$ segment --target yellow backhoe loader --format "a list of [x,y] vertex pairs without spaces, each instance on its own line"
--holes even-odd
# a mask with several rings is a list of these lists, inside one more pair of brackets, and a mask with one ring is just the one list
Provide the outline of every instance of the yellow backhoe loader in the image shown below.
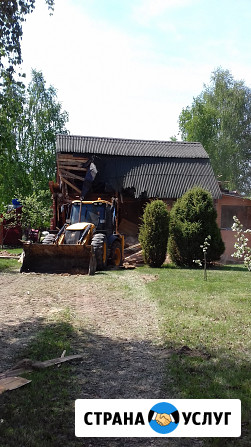
[[94,274],[96,270],[101,270],[105,269],[108,263],[117,266],[122,265],[124,254],[124,237],[117,232],[116,218],[117,220],[115,202],[111,203],[100,198],[93,201],[76,200],[72,202],[71,213],[70,218],[59,231],[57,235],[48,234],[41,243],[23,242],[23,248],[24,252],[23,263],[20,270],[22,272],[46,272],[50,273],[69,272],[76,270],[87,271],[90,275]]

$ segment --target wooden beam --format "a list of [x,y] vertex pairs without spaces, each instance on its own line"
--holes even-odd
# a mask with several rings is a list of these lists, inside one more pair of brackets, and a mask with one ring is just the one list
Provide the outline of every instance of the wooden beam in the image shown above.
[[58,157],[57,160],[61,162],[61,161],[67,163],[86,163],[88,160],[88,158],[78,158],[74,157],[68,158],[62,157]]
[[70,172],[68,172],[62,169],[60,169],[61,174],[65,177],[70,178],[76,179],[82,181],[84,181],[84,177],[81,177],[77,175]]
[[77,166],[82,167],[84,163],[83,161],[77,161],[73,160],[65,161],[61,160],[57,160],[59,164],[63,164],[67,166]]
[[75,190],[80,194],[81,194],[81,190],[74,185],[70,182],[67,180],[61,175],[61,180],[71,187],[71,188]]
[[59,158],[72,159],[70,158],[79,159],[89,159],[85,157],[87,156],[79,155],[74,155],[77,153],[58,153],[57,156]]
[[65,190],[65,197],[67,197],[68,199],[69,195],[68,186],[65,182],[64,184]]
[[87,171],[87,168],[84,168],[76,166],[71,166],[59,163],[58,166],[61,169],[73,170],[82,171]]

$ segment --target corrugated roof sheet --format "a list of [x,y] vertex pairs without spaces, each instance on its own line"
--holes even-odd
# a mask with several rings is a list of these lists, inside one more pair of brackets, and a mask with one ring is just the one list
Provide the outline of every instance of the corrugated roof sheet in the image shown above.
[[97,154],[140,157],[145,156],[149,157],[182,158],[196,158],[209,159],[208,155],[201,144],[196,142],[183,142],[139,140],[112,138],[77,136],[61,134],[57,136],[56,148],[56,152],[61,153],[74,153]]
[[133,157],[107,157],[103,156],[100,162],[99,172],[96,181],[108,184],[116,191],[122,191],[127,188],[134,188],[136,199],[143,194],[147,197],[171,198],[175,199],[182,196],[188,190],[195,186],[199,186],[209,191],[215,199],[221,197],[221,193],[210,163],[210,159],[173,159],[158,157],[154,158],[146,157],[137,158]]
[[122,192],[126,188],[134,189],[136,198],[142,196],[175,199],[182,196],[185,192],[195,186],[199,186],[209,191],[215,199],[221,197],[221,193],[212,169],[208,155],[200,143],[134,140],[113,138],[106,138],[62,135],[58,135],[56,149],[58,153],[84,154],[93,156],[98,169],[98,174],[94,182],[110,186],[113,190]]

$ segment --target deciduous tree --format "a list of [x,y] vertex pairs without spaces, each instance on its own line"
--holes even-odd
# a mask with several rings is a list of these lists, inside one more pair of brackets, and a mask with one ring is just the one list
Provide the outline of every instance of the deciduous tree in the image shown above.
[[[23,33],[22,25],[28,14],[32,13],[36,5],[36,0],[1,0],[0,3],[0,70],[4,67],[8,70],[10,74],[14,72],[14,67],[22,63],[21,45],[21,41]],[[54,0],[45,0],[46,3],[50,12],[53,12]]]
[[48,181],[55,178],[56,166],[56,157],[55,153],[56,145],[56,134],[66,132],[65,124],[68,120],[68,116],[67,112],[63,111],[60,103],[58,102],[56,89],[52,86],[47,87],[43,74],[40,71],[32,70],[32,80],[28,87],[26,98],[24,123],[22,131],[19,135],[19,146],[22,156],[22,160],[25,170],[33,181],[40,182],[42,189],[48,188]]
[[188,141],[198,141],[202,143],[210,157],[215,174],[222,180],[229,182],[229,187],[233,189],[237,189],[247,194],[251,192],[251,89],[246,86],[243,81],[236,81],[228,70],[219,68],[212,73],[210,84],[206,86],[198,97],[194,98],[192,105],[183,109],[179,117],[179,126],[182,138]]
[[4,87],[0,95],[1,100],[0,109],[0,130],[1,134],[0,145],[0,212],[4,204],[9,204],[17,188],[25,195],[29,195],[33,191],[32,180],[41,190],[46,190],[48,186],[48,180],[54,180],[56,171],[56,159],[55,155],[56,139],[56,134],[66,132],[65,125],[68,119],[68,114],[62,110],[62,105],[58,102],[56,89],[51,86],[47,87],[42,73],[32,70],[32,80],[27,90],[23,84],[10,79],[7,72],[4,81]]
[[31,228],[43,230],[50,227],[50,219],[52,215],[50,192],[49,190],[43,190],[39,188],[37,182],[32,182],[33,190],[27,195],[22,194],[20,191],[16,191],[16,196],[22,205],[21,222],[22,227],[24,232],[28,233]]
[[21,187],[26,181],[26,175],[20,162],[20,152],[17,146],[18,136],[22,128],[24,112],[25,92],[24,86],[21,82],[17,82],[12,79],[7,71],[2,71],[2,75],[1,79],[2,83],[2,88],[0,91],[0,212],[4,204],[8,204],[11,199],[11,191],[13,192],[17,187]]

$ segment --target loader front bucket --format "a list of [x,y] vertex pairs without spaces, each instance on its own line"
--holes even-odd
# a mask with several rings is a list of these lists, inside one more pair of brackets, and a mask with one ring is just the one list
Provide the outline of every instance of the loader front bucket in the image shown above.
[[80,271],[87,274],[93,257],[91,245],[77,245],[73,244],[65,245],[50,245],[35,243],[34,244],[28,243],[23,243],[24,257],[20,272],[30,272],[53,273]]

